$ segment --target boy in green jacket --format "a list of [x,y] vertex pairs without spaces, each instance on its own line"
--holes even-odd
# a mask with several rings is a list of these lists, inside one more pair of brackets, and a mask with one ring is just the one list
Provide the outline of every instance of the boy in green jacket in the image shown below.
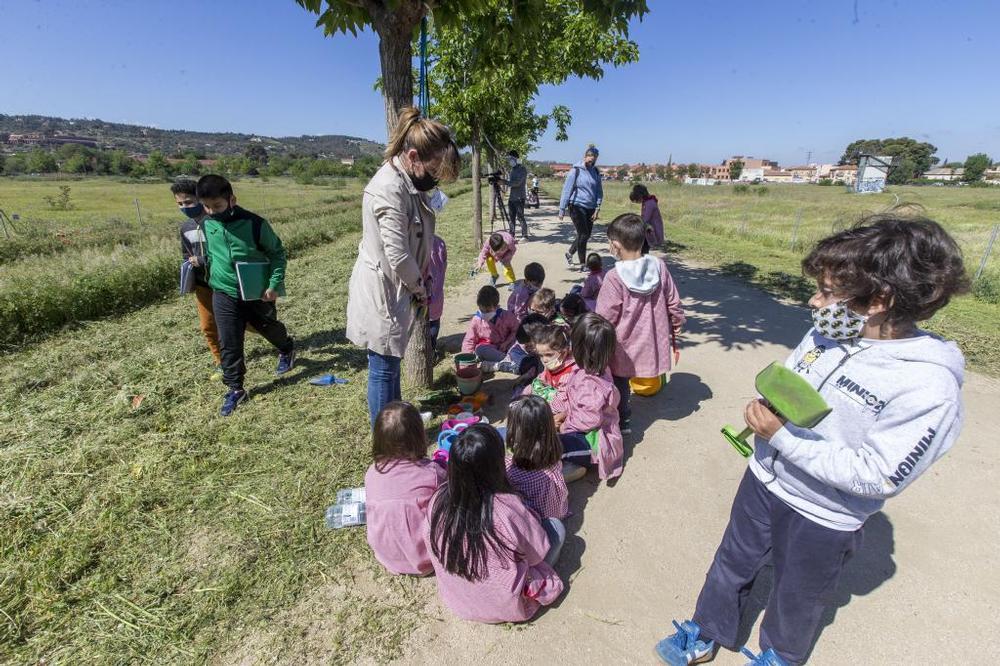
[[[283,324],[278,320],[275,302],[283,287],[286,259],[282,243],[266,220],[236,205],[232,184],[220,175],[205,175],[197,182],[197,196],[207,215],[204,224],[209,275],[209,286],[213,289],[212,301],[222,359],[223,381],[229,389],[220,411],[221,416],[229,416],[248,396],[243,384],[245,374],[244,343],[245,328],[249,323],[280,352],[276,372],[279,376],[291,370],[295,360],[293,341]],[[241,294],[235,262],[270,262],[270,274],[268,284],[262,295]]]

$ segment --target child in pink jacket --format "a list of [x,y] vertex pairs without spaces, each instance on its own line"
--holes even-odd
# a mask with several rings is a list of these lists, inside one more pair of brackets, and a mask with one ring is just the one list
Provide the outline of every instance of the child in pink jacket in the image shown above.
[[507,232],[501,231],[492,233],[483,245],[473,274],[482,268],[485,263],[491,276],[491,284],[495,287],[499,276],[497,262],[504,266],[504,274],[511,286],[516,282],[516,275],[511,264],[513,256],[516,252],[516,242],[513,236]]
[[[623,470],[624,450],[618,415],[619,393],[608,367],[617,345],[615,331],[609,322],[595,313],[584,313],[574,325],[571,334],[572,351],[575,364],[573,371],[562,383],[561,389],[551,404],[560,428],[565,461],[579,465],[597,464],[599,478],[606,480],[619,476]],[[566,470],[567,477],[572,477],[571,470]]]
[[643,248],[643,254],[648,253],[650,247],[660,246],[664,241],[664,225],[656,197],[650,194],[645,185],[635,184],[630,194],[630,201],[641,204],[641,217],[645,227],[645,244]]
[[511,312],[520,320],[529,312],[529,303],[531,298],[537,290],[541,288],[545,279],[545,270],[539,263],[533,262],[526,265],[524,271],[524,279],[515,285],[513,291],[509,297],[507,309]]
[[511,484],[522,496],[529,507],[538,513],[542,519],[553,518],[564,520],[569,513],[568,491],[562,470],[562,446],[558,437],[552,412],[547,402],[538,395],[522,396],[509,405],[506,421],[506,444],[511,453],[506,459],[507,477]]
[[677,337],[685,321],[678,291],[670,273],[662,259],[640,253],[645,239],[644,223],[637,214],[623,214],[613,220],[607,231],[610,248],[618,263],[607,275],[598,298],[596,311],[615,327],[618,343],[610,368],[621,397],[619,409],[622,434],[631,433],[631,419],[629,379],[633,377],[652,378],[670,372],[672,365],[672,356],[678,356]]
[[373,443],[374,462],[365,474],[367,539],[377,559],[390,573],[425,575],[433,569],[424,536],[427,510],[432,495],[446,476],[446,470],[426,457],[427,442],[421,417],[411,404],[391,401],[379,413],[374,424]]
[[447,479],[431,500],[427,534],[439,594],[444,604],[462,619],[488,623],[519,622],[531,619],[542,605],[552,604],[563,592],[563,582],[553,568],[565,537],[565,530],[558,519],[540,520],[510,485],[506,477],[504,443],[497,431],[490,425],[476,424],[463,431],[452,446]]
[[470,320],[462,344],[462,352],[475,352],[482,361],[499,362],[505,359],[508,351],[515,342],[519,321],[512,313],[499,307],[499,292],[493,286],[483,286],[477,296],[478,310]]
[[589,311],[594,311],[596,306],[596,301],[605,277],[602,258],[597,253],[592,253],[587,256],[586,266],[588,273],[579,291],[580,296],[583,298]]

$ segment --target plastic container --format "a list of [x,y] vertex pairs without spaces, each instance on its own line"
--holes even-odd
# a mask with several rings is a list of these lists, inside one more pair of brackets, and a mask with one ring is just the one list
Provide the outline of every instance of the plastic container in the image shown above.
[[634,377],[629,380],[631,391],[635,394],[641,396],[651,396],[657,394],[665,384],[665,375],[661,375],[657,377],[647,378]]
[[465,352],[455,355],[454,360],[456,370],[473,367],[478,368],[480,363],[478,356],[474,353]]
[[459,368],[456,372],[456,377],[457,387],[460,393],[464,396],[471,395],[477,392],[482,384],[482,374],[479,368],[474,366]]
[[357,488],[352,488],[342,489],[337,492],[336,501],[337,504],[343,504],[355,502],[365,503],[366,499],[366,494],[364,486]]
[[339,529],[347,527],[364,525],[366,522],[366,508],[364,502],[351,502],[344,504],[335,504],[327,508],[325,518],[326,526],[330,529]]

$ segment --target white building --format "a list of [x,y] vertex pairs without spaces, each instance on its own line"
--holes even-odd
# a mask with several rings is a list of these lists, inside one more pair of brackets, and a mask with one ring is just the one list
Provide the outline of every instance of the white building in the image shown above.
[[937,167],[931,169],[924,173],[923,177],[930,180],[950,182],[951,181],[960,181],[964,174],[964,167],[955,168],[943,167]]

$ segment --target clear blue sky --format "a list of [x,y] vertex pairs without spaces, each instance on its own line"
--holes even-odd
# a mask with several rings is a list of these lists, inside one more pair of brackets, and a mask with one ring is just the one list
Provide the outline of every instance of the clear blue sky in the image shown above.
[[[846,144],[856,138],[907,135],[936,144],[939,157],[957,160],[981,150],[1000,160],[1000,56],[995,45],[1000,3],[987,1],[865,0],[852,1],[686,2],[651,0],[652,12],[632,30],[641,52],[640,63],[608,72],[603,81],[573,81],[541,91],[538,109],[561,103],[571,107],[574,120],[568,144],[545,137],[533,157],[568,161],[577,158],[588,141],[599,144],[603,163],[673,161],[716,162],[734,153],[770,158],[787,165],[803,162],[811,149],[814,161],[835,161]],[[93,0],[0,0],[5,61],[0,70],[0,112],[95,118],[168,128],[287,135],[337,133],[384,140],[383,105],[371,86],[378,73],[377,43],[372,33],[325,38],[310,15],[290,0]]]

